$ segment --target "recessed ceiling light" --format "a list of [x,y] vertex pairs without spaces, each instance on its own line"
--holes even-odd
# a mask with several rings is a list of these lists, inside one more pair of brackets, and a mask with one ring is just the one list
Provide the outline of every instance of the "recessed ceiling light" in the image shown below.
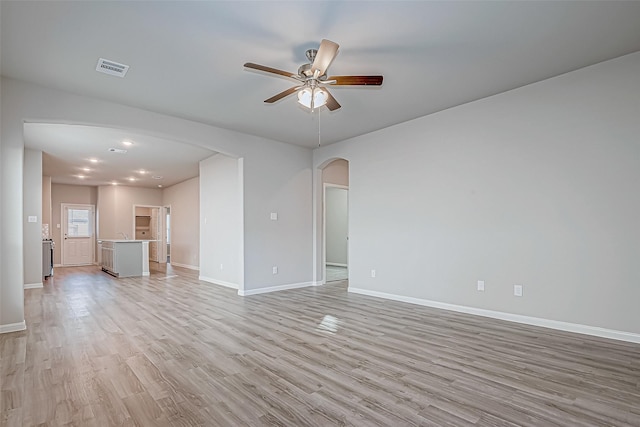
[[147,173],[147,171],[146,171],[142,169],[138,171],[138,173],[143,175]]
[[158,187],[161,188],[164,186],[162,184],[158,184]]
[[118,183],[114,181],[115,182],[113,182],[110,184],[114,186],[118,185]]
[[126,146],[130,146],[133,145],[133,142],[126,140],[125,140],[121,143]]
[[88,160],[93,163],[98,163],[99,161],[98,159],[94,158],[89,158]]
[[87,167],[85,167],[81,168],[81,169],[86,172],[90,172],[91,170],[91,169]]
[[131,177],[127,179],[132,182],[137,180],[135,179],[137,178]]
[[84,175],[77,175],[77,178],[82,179],[86,178],[86,176]]

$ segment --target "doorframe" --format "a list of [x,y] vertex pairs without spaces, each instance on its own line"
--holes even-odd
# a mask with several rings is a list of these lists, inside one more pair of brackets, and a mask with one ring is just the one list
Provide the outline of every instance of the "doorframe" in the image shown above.
[[[172,206],[169,204],[161,207],[162,217],[162,227],[161,231],[162,235],[161,256],[163,261],[163,263],[167,263],[167,249],[168,243],[172,241],[172,231],[173,227],[170,228],[167,233],[167,224],[166,220],[167,214],[167,209],[169,209],[169,216],[172,216]],[[169,238],[167,242],[167,234]],[[170,252],[168,256],[171,256]],[[170,260],[168,263],[171,264]],[[170,222],[173,223],[173,220]]]
[[[96,261],[96,212],[95,205],[91,204],[71,203],[61,203],[61,221],[62,228],[60,232],[60,266],[65,267],[65,266],[82,265],[93,265]],[[91,231],[91,252],[92,250],[91,261],[89,264],[66,264],[65,259],[64,244],[66,239],[65,236],[67,229],[68,223],[64,210],[70,207],[79,207],[84,208],[89,207],[91,211],[91,219],[90,217],[91,225],[90,229]]]
[[[322,198],[322,208],[323,206],[322,215],[322,270],[323,274],[322,281],[323,286],[327,282],[326,265],[326,254],[327,250],[326,239],[326,229],[327,207],[326,200],[327,188],[337,188],[347,190],[347,222],[348,224],[349,206],[349,186],[329,183],[323,183]],[[349,276],[349,241],[348,237],[349,233],[349,229],[347,224],[347,279]]]

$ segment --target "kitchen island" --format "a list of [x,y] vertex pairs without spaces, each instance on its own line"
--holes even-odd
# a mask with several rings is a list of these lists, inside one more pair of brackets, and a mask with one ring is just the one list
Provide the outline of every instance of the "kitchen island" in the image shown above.
[[128,277],[149,276],[149,240],[109,239],[100,239],[98,244],[101,244],[101,266],[102,270],[116,277]]

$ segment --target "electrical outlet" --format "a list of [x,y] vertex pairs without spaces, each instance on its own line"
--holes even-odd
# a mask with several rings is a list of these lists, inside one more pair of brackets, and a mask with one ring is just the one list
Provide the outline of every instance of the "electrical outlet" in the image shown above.
[[272,274],[278,274],[278,268],[277,266],[273,266],[272,269]]
[[278,220],[278,216],[277,212],[273,212],[271,213],[270,214],[270,219],[276,221]]
[[371,271],[371,277],[374,278],[376,277],[376,271],[377,270],[373,269]]
[[220,270],[223,270],[223,264],[220,264]]
[[484,291],[485,289],[485,282],[481,280],[478,280],[477,283],[477,290],[480,291]]
[[514,285],[514,296],[522,297],[523,295],[523,286],[521,285]]

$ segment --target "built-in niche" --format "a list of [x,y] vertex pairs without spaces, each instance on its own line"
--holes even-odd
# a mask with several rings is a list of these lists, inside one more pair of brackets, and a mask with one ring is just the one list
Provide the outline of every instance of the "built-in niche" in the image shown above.
[[135,224],[135,239],[140,240],[147,240],[152,238],[150,229],[151,217],[151,209],[144,207],[136,207]]

